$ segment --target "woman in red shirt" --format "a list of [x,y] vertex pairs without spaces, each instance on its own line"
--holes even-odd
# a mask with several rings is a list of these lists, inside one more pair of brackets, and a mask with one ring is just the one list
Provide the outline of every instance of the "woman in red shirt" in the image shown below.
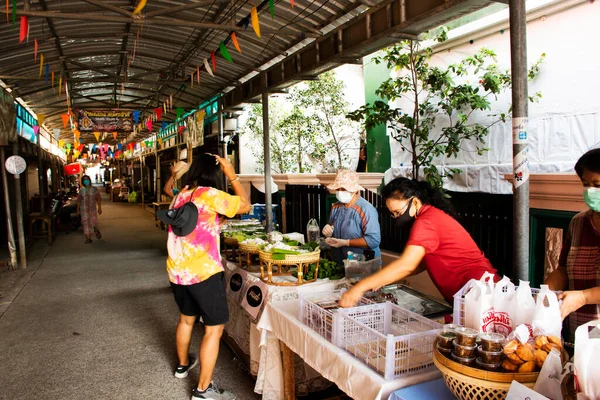
[[447,301],[452,303],[454,294],[471,279],[478,279],[486,272],[496,274],[496,281],[500,279],[492,265],[467,232],[452,215],[451,206],[441,192],[427,183],[405,178],[396,178],[383,188],[382,195],[391,214],[399,227],[411,226],[409,239],[403,252],[399,258],[376,273],[360,281],[343,295],[340,302],[341,307],[352,307],[358,302],[365,291],[377,289],[421,272],[426,269],[435,285]]

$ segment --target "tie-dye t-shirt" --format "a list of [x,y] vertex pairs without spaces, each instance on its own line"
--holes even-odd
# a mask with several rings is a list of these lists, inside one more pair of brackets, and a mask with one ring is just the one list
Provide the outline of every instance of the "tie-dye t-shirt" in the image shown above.
[[224,270],[221,262],[220,249],[220,230],[218,213],[231,218],[235,215],[239,209],[241,200],[239,196],[233,196],[217,189],[206,187],[200,187],[195,190],[190,190],[180,193],[175,200],[174,208],[180,207],[190,200],[191,195],[194,203],[198,208],[198,222],[193,232],[183,238],[174,235],[169,225],[167,247],[168,251],[167,270],[171,282],[180,285],[191,285],[199,283]]

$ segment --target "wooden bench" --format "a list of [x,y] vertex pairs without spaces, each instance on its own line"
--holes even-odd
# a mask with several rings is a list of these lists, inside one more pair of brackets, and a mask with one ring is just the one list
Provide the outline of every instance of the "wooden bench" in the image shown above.
[[[34,239],[42,239],[47,238],[49,244],[53,244],[54,234],[54,216],[47,214],[43,214],[39,212],[34,212],[29,215],[30,231],[31,237]],[[40,227],[38,231],[38,224]],[[39,220],[39,224],[37,223]]]

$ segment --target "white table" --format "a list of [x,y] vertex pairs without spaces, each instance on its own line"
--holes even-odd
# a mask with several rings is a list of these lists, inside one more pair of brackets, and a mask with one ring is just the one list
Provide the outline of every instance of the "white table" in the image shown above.
[[[264,309],[255,320],[243,309],[237,296],[228,294],[228,302],[230,318],[225,327],[226,332],[244,354],[249,356],[249,363],[250,373],[258,378],[255,388],[256,392],[263,395],[263,400],[283,400],[283,374],[281,354],[279,340],[273,339],[266,341],[261,346],[261,334],[257,327],[257,322],[264,313]],[[320,280],[316,282],[299,286],[275,286],[269,285],[269,290],[265,300],[265,304],[293,299],[298,299],[299,293],[314,292],[327,292],[348,284],[345,280],[334,281],[326,280]],[[295,366],[297,374],[296,381],[296,392],[300,395],[306,395],[310,392],[326,389],[331,384],[298,358]],[[240,269],[237,264],[223,260],[225,268],[226,282],[229,282],[229,276]],[[259,282],[260,273],[247,272],[246,283]]]
[[[298,318],[299,300],[289,300],[285,301],[272,301],[266,304],[265,308],[258,324],[258,328],[261,332],[261,359],[256,391],[262,390],[264,400],[283,399],[284,387],[281,358],[279,348],[276,344],[279,341],[296,354],[325,378],[333,382],[349,396],[356,400],[385,400],[394,391],[401,388],[440,378],[441,374],[436,370],[432,370],[391,381],[387,381],[381,376],[346,352],[342,349],[332,344],[302,323]],[[271,375],[280,377],[281,381],[277,382],[271,381],[268,385],[264,385],[264,377]],[[258,387],[261,381],[263,387]]]

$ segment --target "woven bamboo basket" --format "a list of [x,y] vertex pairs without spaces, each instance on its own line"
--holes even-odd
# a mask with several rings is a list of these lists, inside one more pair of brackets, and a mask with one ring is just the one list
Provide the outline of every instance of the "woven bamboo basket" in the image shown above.
[[224,253],[225,257],[228,261],[237,261],[238,255],[238,240],[233,238],[225,237],[224,236],[221,238],[222,246],[222,252]]
[[[483,400],[496,400],[505,399],[512,381],[517,381],[530,388],[533,388],[540,372],[524,373],[492,372],[463,365],[452,360],[446,357],[438,350],[434,343],[434,363],[441,372],[447,386],[456,398],[462,400],[470,400],[474,399]],[[562,350],[562,359],[564,365],[568,360],[568,356],[563,348]]]
[[253,269],[254,262],[253,264],[253,258],[259,254],[259,249],[258,245],[253,244],[249,244],[239,243],[238,248],[239,246],[239,257],[238,261],[241,268],[246,269],[252,272],[258,272],[260,271],[256,265]]
[[[318,276],[319,263],[320,259],[320,249],[313,252],[296,255],[286,255],[285,260],[276,260],[272,258],[272,253],[259,250],[259,254],[261,278],[266,283],[278,286],[295,286],[316,281]],[[273,276],[291,276],[294,268],[298,273],[297,282],[273,282]],[[304,278],[304,272],[308,270],[309,265],[316,262],[316,267],[312,277]]]

